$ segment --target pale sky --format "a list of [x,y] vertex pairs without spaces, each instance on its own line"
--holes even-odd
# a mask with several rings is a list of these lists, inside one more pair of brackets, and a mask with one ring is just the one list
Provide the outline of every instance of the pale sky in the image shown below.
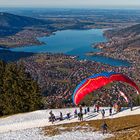
[[140,0],[0,0],[0,7],[6,6],[9,7],[14,7],[18,6],[23,7],[27,6],[30,7],[56,7],[54,8],[59,7],[57,8],[61,7],[65,7],[63,8],[68,7],[97,7],[95,6],[102,7],[112,7],[110,6],[117,7],[140,7]]

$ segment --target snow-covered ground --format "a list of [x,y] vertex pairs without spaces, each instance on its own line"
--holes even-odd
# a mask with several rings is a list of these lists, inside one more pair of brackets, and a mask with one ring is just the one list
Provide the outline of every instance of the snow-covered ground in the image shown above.
[[22,130],[7,132],[2,134],[0,134],[0,140],[102,140],[111,136],[113,135],[109,134],[104,135],[99,132],[92,132],[76,131],[68,132],[64,132],[61,134],[50,137],[48,136],[44,136],[43,133],[40,128],[34,128],[30,129]]
[[[107,136],[105,134],[104,136],[98,132],[79,132],[81,131],[73,132],[69,132],[65,133],[62,135],[55,136],[50,138],[51,137],[43,136],[43,135],[40,129],[41,129],[41,127],[52,125],[52,123],[48,121],[49,115],[50,110],[40,110],[38,111],[31,112],[29,113],[19,114],[0,119],[0,140],[25,140],[23,139],[29,140],[27,139],[33,140],[31,139],[38,140],[45,140],[43,139],[52,140],[58,140],[59,138],[64,139],[66,140],[65,136],[66,137],[70,139],[77,140],[81,137],[85,135],[87,135],[86,138],[91,140],[95,139],[94,135],[95,136],[96,135],[96,139],[103,139]],[[73,116],[75,108],[68,108],[66,109],[53,109],[52,112],[56,115],[54,116],[58,116],[60,115],[60,111],[62,112],[64,117],[66,117],[66,115],[69,111],[71,113],[71,117],[70,120],[64,119],[66,120],[61,121],[57,121],[54,123],[55,125],[60,124],[75,122],[76,122],[79,120]],[[104,108],[106,112],[105,114],[106,118],[112,118],[120,117],[130,115],[140,114],[140,107],[134,107],[132,112],[130,109],[125,108],[124,110],[116,114],[115,113],[110,117],[109,114],[109,108]],[[94,107],[90,107],[90,111],[88,114],[84,115],[84,120],[88,121],[89,120],[103,119],[101,113],[94,113],[93,108]],[[80,110],[78,109],[77,109],[78,111]]]

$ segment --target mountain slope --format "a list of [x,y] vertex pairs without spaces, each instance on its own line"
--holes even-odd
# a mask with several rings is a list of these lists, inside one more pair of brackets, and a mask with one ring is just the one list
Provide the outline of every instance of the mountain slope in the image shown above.
[[135,25],[121,29],[111,30],[106,31],[105,34],[108,35],[106,36],[110,38],[113,37],[126,37],[130,35],[133,36],[131,35],[135,36],[133,35],[137,36],[135,35],[140,35],[140,24],[137,24]]
[[42,20],[37,19],[29,17],[20,16],[7,13],[5,13],[1,12],[0,15],[0,25],[1,29],[3,27],[7,28],[5,27],[9,28],[7,27],[11,28],[9,27],[13,28],[14,27],[19,28],[27,26],[38,25],[45,24],[46,22]]
[[46,21],[42,20],[29,17],[15,15],[7,13],[0,12],[0,37],[12,35],[22,30],[24,27],[37,26],[48,24],[52,23],[50,21]]
[[[33,112],[18,114],[14,115],[4,118],[0,118],[0,133],[2,133],[7,132],[11,130],[12,131],[20,130],[32,128],[41,127],[53,125],[67,124],[68,123],[79,122],[78,118],[75,118],[74,115],[74,110],[77,109],[78,113],[79,112],[79,108],[61,108],[63,109],[56,109],[38,110]],[[132,111],[128,108],[122,108],[122,111],[118,113],[113,109],[113,115],[111,116],[109,116],[109,107],[102,107],[99,109],[101,110],[104,108],[106,113],[105,114],[105,118],[108,119],[112,119],[121,117],[126,116],[139,114],[140,112],[140,106],[136,106],[138,107],[133,107],[133,111]],[[85,113],[83,117],[85,122],[86,121],[101,119],[102,121],[102,114],[100,113],[94,112],[94,108],[92,107],[90,107],[90,112],[86,114]],[[59,120],[59,119],[54,122],[54,124],[53,124],[50,122],[49,121],[50,114],[49,113],[52,110],[57,119],[58,118],[60,117],[60,112],[62,112],[64,120],[60,121]],[[67,119],[67,115],[68,111],[71,115],[70,119],[71,120]],[[87,107],[83,107],[83,111],[85,108]]]

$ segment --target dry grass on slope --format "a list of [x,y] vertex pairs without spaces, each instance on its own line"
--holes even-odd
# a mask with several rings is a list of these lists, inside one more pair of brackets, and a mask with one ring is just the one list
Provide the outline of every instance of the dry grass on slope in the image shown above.
[[[112,119],[105,119],[106,122],[109,127],[109,132],[115,135],[114,136],[114,137],[109,138],[106,140],[140,140],[140,115],[132,115],[134,116],[129,116]],[[69,132],[78,130],[91,131],[100,131],[101,129],[101,125],[103,122],[103,120],[91,120],[93,121],[88,121],[78,122],[74,123],[66,124],[51,126],[44,127],[43,130],[44,134],[47,135],[52,136],[60,134],[65,131],[69,131]]]

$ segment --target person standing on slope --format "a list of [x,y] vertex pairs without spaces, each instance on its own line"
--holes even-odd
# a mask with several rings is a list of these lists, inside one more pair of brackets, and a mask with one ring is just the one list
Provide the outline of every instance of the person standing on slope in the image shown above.
[[102,125],[101,125],[103,136],[106,132],[107,133],[108,126],[105,121],[104,121]]
[[106,117],[105,116],[105,111],[106,110],[102,109],[101,114],[102,114],[102,118]]
[[112,107],[110,107],[109,110],[109,114],[111,117],[112,113]]

